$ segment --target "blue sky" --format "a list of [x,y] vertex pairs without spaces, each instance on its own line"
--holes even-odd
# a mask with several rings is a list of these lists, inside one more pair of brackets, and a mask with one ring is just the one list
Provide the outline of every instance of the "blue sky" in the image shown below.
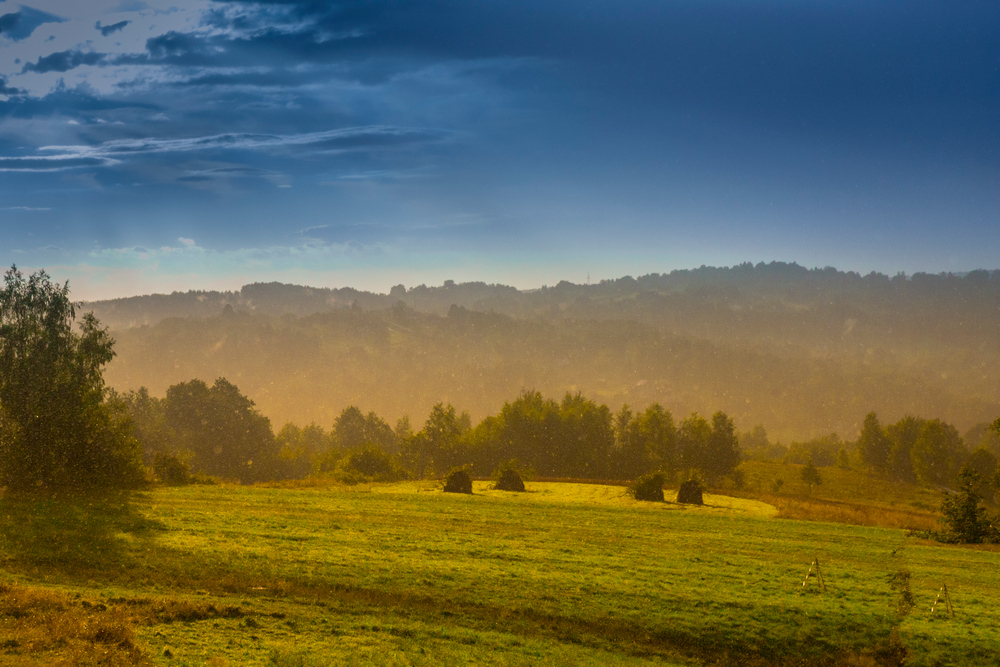
[[75,297],[89,299],[270,281],[388,290],[392,285],[477,280],[532,287],[710,265],[778,260],[864,272],[960,271],[1000,267],[1000,4],[990,2],[726,0],[502,1],[440,0],[370,2],[284,1],[0,0],[0,261],[70,280]]

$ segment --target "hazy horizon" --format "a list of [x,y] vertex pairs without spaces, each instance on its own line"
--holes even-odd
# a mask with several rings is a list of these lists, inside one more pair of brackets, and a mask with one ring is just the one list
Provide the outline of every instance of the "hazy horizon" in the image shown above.
[[[527,284],[513,284],[508,282],[477,279],[461,280],[446,279],[435,283],[419,282],[391,284],[380,288],[380,280],[373,281],[373,287],[365,287],[353,284],[343,284],[325,285],[264,280],[252,280],[244,283],[231,278],[224,283],[213,287],[194,287],[182,289],[130,294],[115,294],[107,297],[87,298],[79,297],[71,282],[70,287],[75,300],[87,302],[108,301],[127,298],[162,295],[177,292],[239,292],[242,288],[256,284],[279,284],[317,289],[351,289],[378,295],[388,295],[393,287],[401,284],[408,290],[418,287],[439,288],[445,286],[445,282],[453,282],[457,285],[470,284],[482,284],[512,287],[523,293],[528,293],[555,286],[564,281],[577,286],[593,285],[629,277],[636,278],[659,274],[666,275],[676,271],[696,271],[700,269],[716,269],[729,270],[740,266],[715,266],[702,265],[695,267],[679,267],[663,271],[652,271],[645,273],[629,273],[613,276],[604,276],[597,278],[588,274],[587,279],[578,282],[560,277],[543,283]],[[974,271],[1000,272],[997,268],[978,267],[969,271],[944,271],[936,273],[923,271],[917,271],[910,273],[902,271],[894,274],[874,270],[866,272],[828,266],[820,267],[808,267],[793,261],[789,262],[778,262],[772,263],[799,267],[811,271],[823,269],[834,269],[842,273],[854,273],[862,277],[873,273],[889,277],[902,276],[909,280],[916,274],[965,276]],[[748,262],[753,265],[768,264],[772,262]],[[51,275],[51,271],[46,267],[39,267],[44,270]]]

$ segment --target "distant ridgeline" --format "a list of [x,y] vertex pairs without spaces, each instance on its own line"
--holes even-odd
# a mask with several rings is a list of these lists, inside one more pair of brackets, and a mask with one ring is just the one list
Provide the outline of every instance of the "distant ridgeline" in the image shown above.
[[[518,317],[541,315],[590,318],[635,319],[658,322],[671,313],[683,325],[683,315],[723,310],[740,315],[733,320],[746,321],[784,313],[799,315],[792,320],[815,320],[836,310],[908,312],[917,307],[922,313],[909,313],[906,320],[932,309],[943,315],[963,313],[1000,319],[1000,271],[977,270],[962,275],[921,273],[891,277],[873,272],[864,276],[831,268],[809,269],[793,264],[773,262],[769,264],[743,264],[730,268],[706,267],[611,280],[582,285],[562,281],[555,286],[523,291],[509,286],[476,282],[455,284],[452,280],[439,287],[396,285],[387,295],[348,288],[331,289],[272,283],[256,283],[244,286],[239,292],[188,291],[91,302],[84,305],[113,330],[154,323],[169,317],[206,317],[220,314],[225,306],[258,314],[303,316],[339,308],[386,309],[400,302],[417,311],[445,315],[453,305],[483,312],[491,311]],[[801,314],[812,311],[812,318]]]
[[509,397],[529,388],[551,395],[580,391],[611,406],[661,404],[675,414],[727,412],[742,430],[763,423],[771,434],[785,440],[838,433],[853,439],[861,429],[861,417],[873,409],[892,422],[908,414],[942,418],[964,429],[1000,416],[1000,271],[975,271],[965,274],[868,275],[774,263],[678,271],[578,285],[566,282],[532,291],[478,283],[393,288],[389,294],[271,284],[251,284],[236,292],[194,292],[138,297],[85,304],[116,333],[118,356],[105,373],[109,384],[122,390],[147,386],[155,395],[186,379],[227,377],[241,387],[274,422],[330,424],[347,404],[391,417],[426,415],[435,403],[449,401],[478,419],[497,412]]

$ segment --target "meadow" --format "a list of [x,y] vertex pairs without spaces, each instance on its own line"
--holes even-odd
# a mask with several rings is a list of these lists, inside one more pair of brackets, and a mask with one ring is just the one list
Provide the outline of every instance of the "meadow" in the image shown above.
[[[340,664],[429,665],[447,664],[888,665],[999,665],[1000,635],[994,620],[1000,584],[994,549],[939,545],[907,535],[904,529],[780,518],[780,507],[754,499],[707,495],[705,507],[633,501],[617,486],[529,481],[526,494],[498,492],[477,481],[472,496],[442,493],[438,482],[280,488],[219,485],[158,488],[131,496],[1,501],[0,665],[317,665]],[[929,612],[942,585],[946,583],[955,617],[942,607]],[[802,583],[814,560],[820,564],[825,590],[814,576]]]

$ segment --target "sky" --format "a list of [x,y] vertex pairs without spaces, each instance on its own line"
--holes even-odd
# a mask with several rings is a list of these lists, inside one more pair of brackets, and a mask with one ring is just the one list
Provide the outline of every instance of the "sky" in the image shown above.
[[236,289],[245,283],[274,281],[387,292],[391,286],[479,280],[526,287],[774,260],[867,273],[959,272],[1000,266],[1000,4],[993,0],[938,1],[914,0],[389,0],[378,2],[319,0],[0,0],[0,263],[69,280],[74,299],[97,299],[190,289]]

